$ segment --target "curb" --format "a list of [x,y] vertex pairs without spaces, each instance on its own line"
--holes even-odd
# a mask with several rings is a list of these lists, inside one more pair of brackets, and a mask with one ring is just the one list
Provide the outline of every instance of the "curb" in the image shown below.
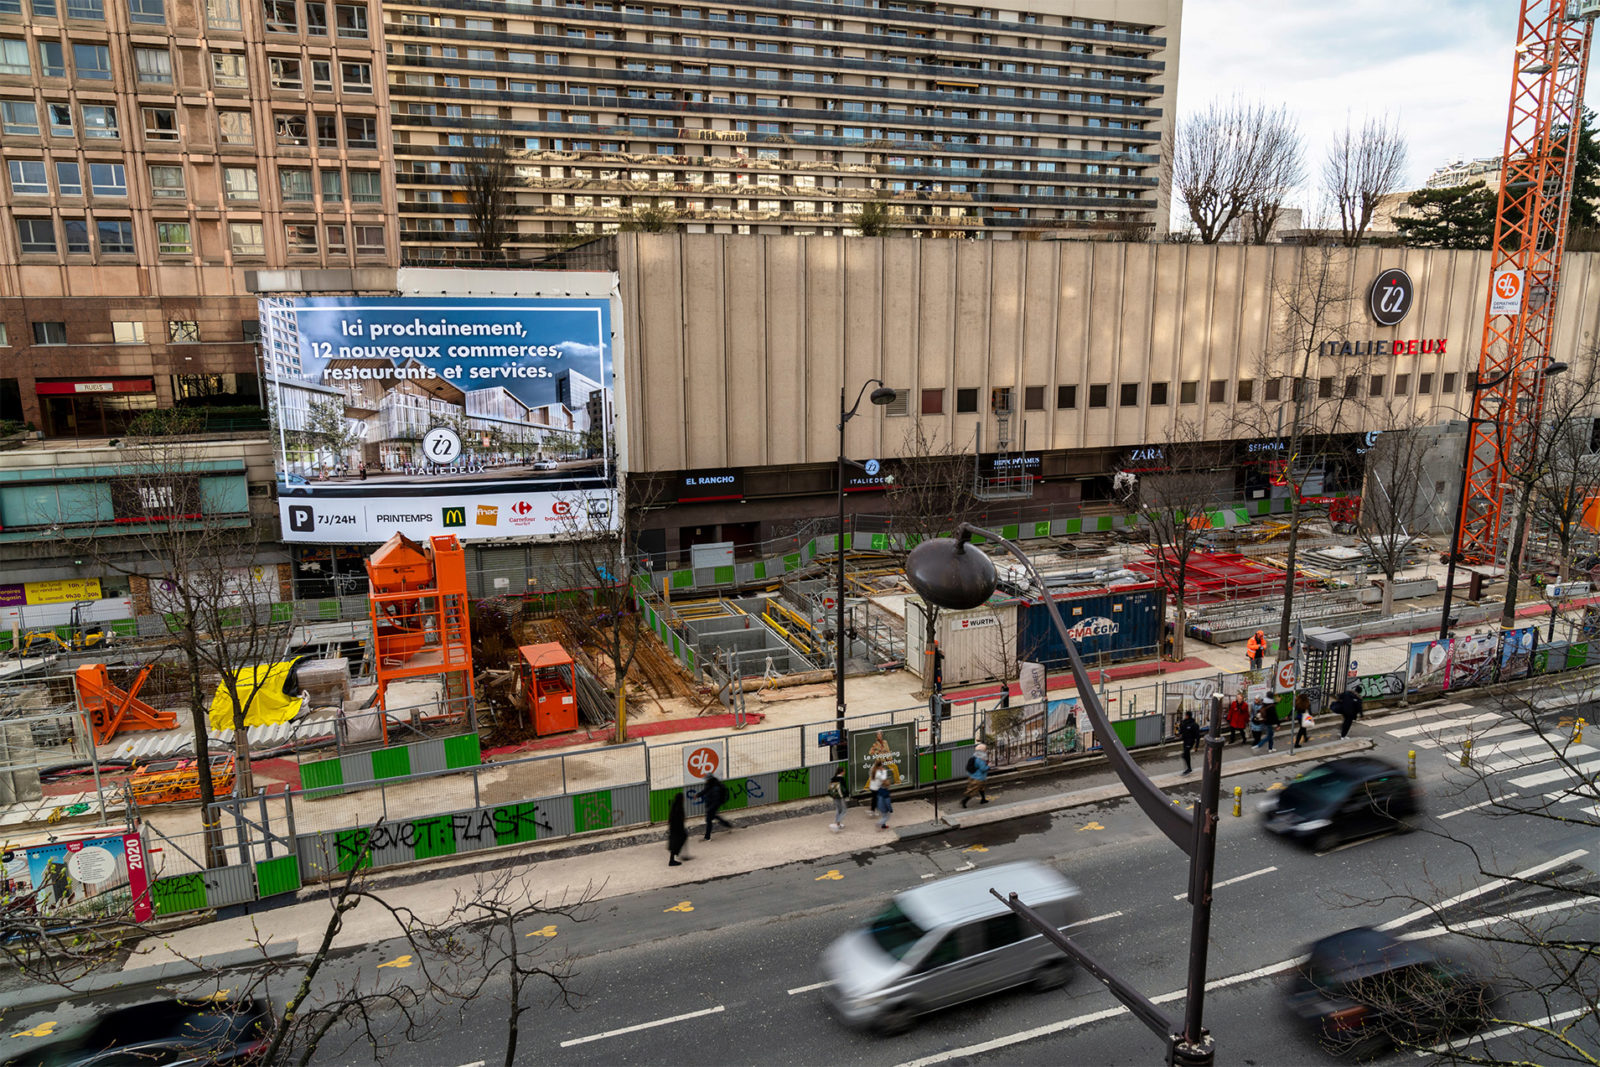
[[0,1010],[21,1011],[56,1005],[62,1001],[85,995],[171,983],[207,976],[217,971],[294,956],[298,953],[298,941],[272,942],[260,948],[247,948],[214,955],[202,966],[189,961],[179,961],[130,970],[91,976],[69,986],[38,985],[14,997],[0,995]]

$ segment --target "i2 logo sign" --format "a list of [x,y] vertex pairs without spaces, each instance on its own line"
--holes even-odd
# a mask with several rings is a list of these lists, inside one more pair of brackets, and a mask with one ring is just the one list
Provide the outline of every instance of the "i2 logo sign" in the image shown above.
[[1391,268],[1382,272],[1373,282],[1368,295],[1368,310],[1375,322],[1384,327],[1391,327],[1400,323],[1410,310],[1414,297],[1414,284],[1404,270]]
[[422,441],[422,450],[426,459],[433,465],[446,466],[454,462],[461,454],[462,444],[459,436],[448,427],[436,426],[426,432]]

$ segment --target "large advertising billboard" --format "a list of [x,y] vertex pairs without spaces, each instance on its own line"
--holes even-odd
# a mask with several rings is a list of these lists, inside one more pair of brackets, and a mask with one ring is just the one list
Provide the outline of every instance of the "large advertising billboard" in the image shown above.
[[[592,285],[585,296],[540,295],[265,298],[261,305],[263,360],[272,405],[281,528],[285,542],[380,542],[398,531],[415,538],[448,533],[470,540],[516,537],[555,537],[615,525],[618,453],[612,298]],[[559,277],[571,293],[573,276],[521,273],[520,292],[538,294],[538,280]],[[451,272],[468,288],[475,272]]]

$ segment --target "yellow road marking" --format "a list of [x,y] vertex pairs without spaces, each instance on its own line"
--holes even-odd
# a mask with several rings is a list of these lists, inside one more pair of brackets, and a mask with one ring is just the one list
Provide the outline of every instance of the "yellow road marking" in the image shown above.
[[833,880],[835,881],[842,880],[843,876],[838,869],[832,869],[814,879],[818,881],[826,880]]
[[1095,821],[1091,821],[1078,829],[1076,832],[1083,832],[1087,830],[1102,830],[1106,829],[1103,825]]
[[54,1031],[58,1024],[54,1019],[39,1024],[32,1028],[15,1033],[11,1037],[43,1037],[48,1036]]
[[664,912],[682,912],[686,913],[694,910],[690,901],[683,901],[682,902],[664,909]]
[[967,852],[976,852],[980,853],[987,852],[988,848],[980,844],[978,844],[966,848],[962,851]]
[[411,966],[413,961],[413,955],[406,954],[398,957],[394,960],[378,964],[378,969],[390,967],[397,968],[407,968]]
[[557,927],[552,924],[546,926],[541,929],[529,932],[524,937],[529,937],[540,936],[550,938],[557,936]]

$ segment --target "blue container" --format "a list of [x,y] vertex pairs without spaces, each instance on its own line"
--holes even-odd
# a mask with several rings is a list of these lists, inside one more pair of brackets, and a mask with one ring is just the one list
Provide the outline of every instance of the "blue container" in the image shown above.
[[[1125,587],[1076,591],[1055,595],[1056,604],[1085,664],[1092,669],[1103,661],[1109,664],[1158,656],[1165,618],[1165,590],[1150,583]],[[1018,604],[1018,660],[1040,662],[1052,669],[1065,669],[1068,663],[1066,651],[1043,603],[1035,602]]]

